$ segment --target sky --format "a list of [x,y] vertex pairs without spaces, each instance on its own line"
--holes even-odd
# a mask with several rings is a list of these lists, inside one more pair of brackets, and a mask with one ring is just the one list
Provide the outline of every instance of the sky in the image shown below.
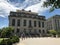
[[0,28],[6,27],[10,25],[9,24],[8,16],[11,10],[12,11],[16,11],[18,8],[20,10],[25,9],[26,11],[31,10],[33,12],[39,13],[38,14],[46,17],[46,19],[50,18],[52,16],[57,15],[55,14],[60,15],[60,9],[56,9],[52,12],[49,12],[50,7],[47,8],[43,7],[42,6],[44,1],[47,1],[45,0],[0,0]]

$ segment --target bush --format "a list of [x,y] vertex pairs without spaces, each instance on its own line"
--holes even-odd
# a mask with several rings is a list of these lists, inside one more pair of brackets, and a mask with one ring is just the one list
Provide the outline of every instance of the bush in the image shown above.
[[6,40],[7,45],[12,45],[12,41],[9,39]]
[[0,42],[0,45],[11,45],[15,43],[19,42],[19,37],[15,36],[13,36],[11,37],[6,39],[2,39]]
[[46,37],[51,37],[51,34],[46,34]]
[[12,41],[9,39],[3,39],[0,43],[0,45],[12,45]]
[[17,36],[14,36],[10,37],[10,38],[12,42],[12,43],[16,43],[19,42],[19,37]]
[[0,29],[0,34],[1,36],[0,37],[3,38],[8,38],[13,35],[14,28],[12,27],[7,27]]
[[56,35],[58,33],[54,30],[49,30],[49,33],[53,35]]
[[6,45],[6,43],[4,39],[2,41],[1,39],[0,45]]

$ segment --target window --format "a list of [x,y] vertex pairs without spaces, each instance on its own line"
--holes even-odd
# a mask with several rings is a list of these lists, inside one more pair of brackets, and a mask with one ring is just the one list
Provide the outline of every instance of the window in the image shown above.
[[36,21],[34,21],[34,27],[36,27]]
[[56,27],[55,27],[57,31],[57,21],[55,18],[55,25]]
[[42,26],[44,29],[44,22],[42,22]]
[[26,33],[26,29],[24,29],[24,33]]
[[31,20],[29,20],[29,27],[33,26],[31,24]]
[[59,20],[57,20],[58,27],[59,29]]
[[39,28],[39,33],[41,33],[41,30]]
[[34,29],[34,32],[37,33],[37,31],[38,30]]
[[30,28],[29,31],[30,35],[32,31]]
[[23,23],[24,25],[22,26],[26,26],[26,21],[25,19]]
[[44,29],[43,31],[42,29],[42,33],[45,33]]
[[17,22],[17,26],[20,26],[20,19],[18,19]]
[[15,19],[12,19],[12,26],[15,26]]
[[38,21],[38,26],[41,27],[41,23],[42,22]]
[[20,28],[19,30],[17,27],[17,33],[19,33]]

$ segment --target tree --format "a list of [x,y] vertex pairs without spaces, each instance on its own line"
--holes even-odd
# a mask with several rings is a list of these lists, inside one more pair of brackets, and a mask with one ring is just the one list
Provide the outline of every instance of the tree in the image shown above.
[[59,31],[58,29],[57,34],[60,35],[60,30]]
[[4,39],[0,41],[0,45],[12,45],[13,44],[11,40],[12,39]]
[[13,44],[14,43],[18,43],[19,41],[19,37],[17,36],[11,36],[10,38]]
[[12,33],[14,29],[13,27],[4,27],[6,28],[2,28],[1,37],[8,37],[12,36]]
[[60,7],[60,0],[46,0],[43,5],[44,7],[48,7],[51,6],[50,11],[53,11],[55,9],[59,9]]
[[1,34],[2,30],[0,28],[0,36],[1,38]]
[[57,33],[57,31],[53,30],[49,30],[49,33],[52,35],[56,35]]

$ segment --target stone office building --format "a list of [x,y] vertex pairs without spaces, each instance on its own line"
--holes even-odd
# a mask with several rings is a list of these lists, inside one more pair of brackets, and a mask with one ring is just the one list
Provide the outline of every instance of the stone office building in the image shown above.
[[25,35],[25,33],[30,34],[45,34],[46,33],[45,26],[45,20],[46,22],[45,16],[38,15],[38,13],[32,12],[29,10],[30,11],[25,11],[24,9],[22,10],[17,10],[16,12],[12,11],[10,12],[9,19],[9,26],[13,26],[15,28],[14,33],[15,33],[19,36],[24,33]]
[[59,30],[60,28],[60,15],[54,15],[56,16],[52,16],[52,17],[47,19],[46,22],[46,30]]

